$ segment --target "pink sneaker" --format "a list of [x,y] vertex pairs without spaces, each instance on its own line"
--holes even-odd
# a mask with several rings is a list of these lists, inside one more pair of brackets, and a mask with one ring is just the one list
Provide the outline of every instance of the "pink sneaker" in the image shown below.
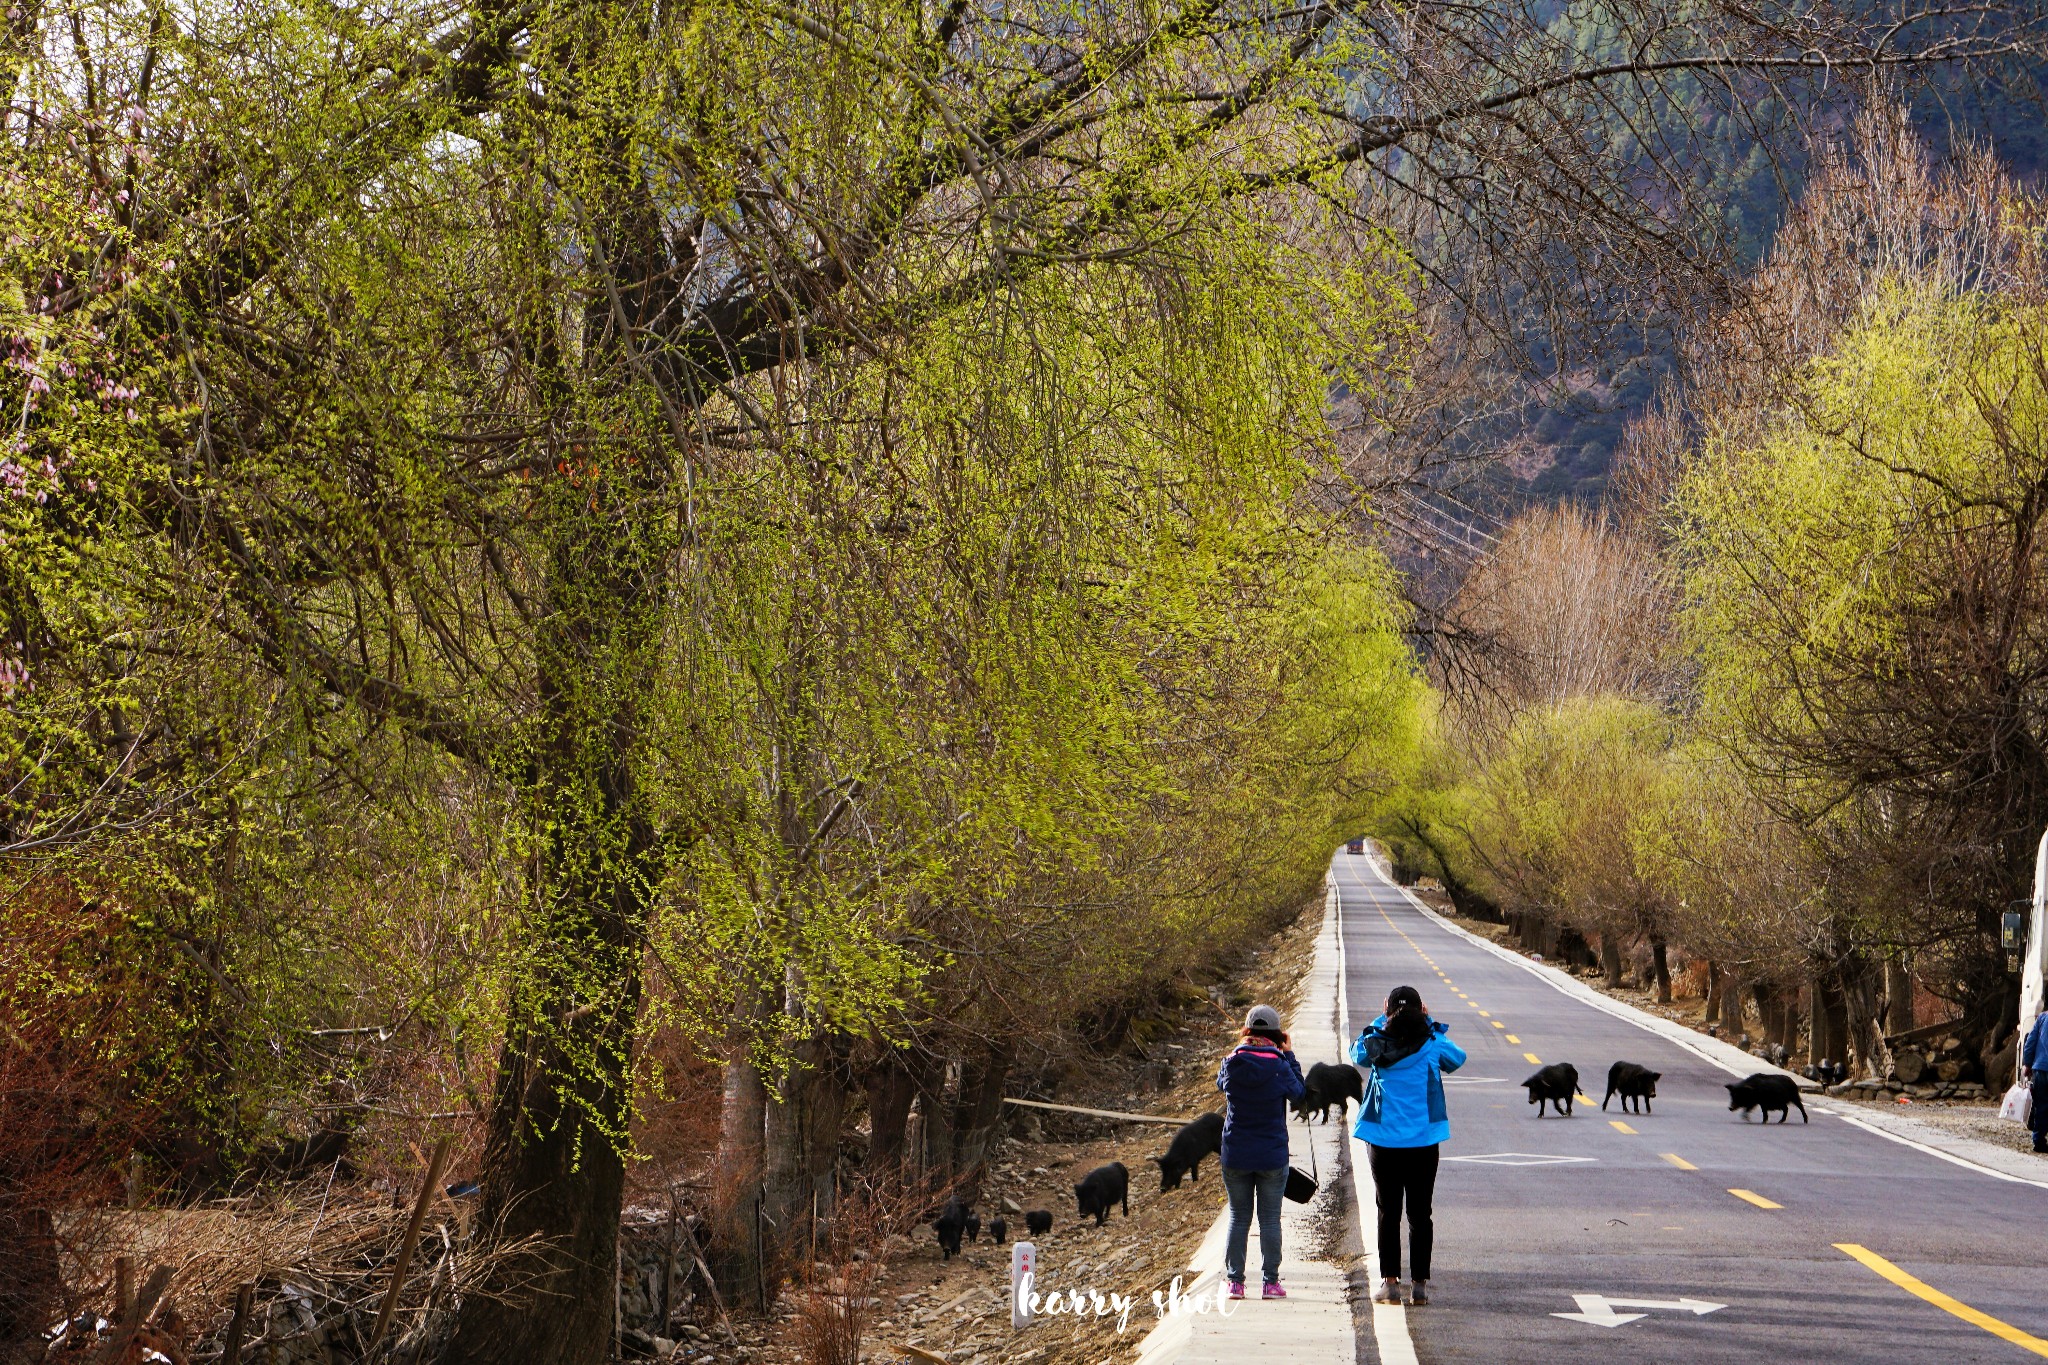
[[1234,1300],[1239,1300],[1245,1297],[1245,1288],[1243,1280],[1230,1280],[1229,1285],[1229,1297]]
[[1281,1299],[1287,1297],[1284,1287],[1277,1281],[1264,1283],[1261,1298],[1266,1299]]

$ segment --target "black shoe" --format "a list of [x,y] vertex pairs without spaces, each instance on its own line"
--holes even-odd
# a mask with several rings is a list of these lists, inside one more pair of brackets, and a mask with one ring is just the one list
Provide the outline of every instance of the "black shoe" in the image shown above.
[[2048,1144],[2038,1140],[2034,1144],[2032,1150],[2036,1153],[2048,1154]]

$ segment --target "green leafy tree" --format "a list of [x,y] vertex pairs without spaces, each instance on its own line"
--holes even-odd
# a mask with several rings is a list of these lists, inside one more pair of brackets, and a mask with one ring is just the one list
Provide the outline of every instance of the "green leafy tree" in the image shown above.
[[[1129,824],[1172,790],[1147,742],[1193,744],[1216,652],[1257,619],[1298,609],[1285,582],[1262,579],[1319,455],[1331,387],[1368,392],[1394,348],[1406,269],[1361,181],[1471,128],[1498,154],[1488,186],[1541,184],[1595,208],[1606,244],[1668,243],[1673,230],[1586,186],[1574,112],[1586,92],[1665,72],[1742,67],[1818,72],[1851,53],[1898,61],[1854,15],[1786,28],[1731,5],[1678,23],[1646,10],[1627,63],[1504,40],[1466,6],[1432,7],[1428,26],[1347,6],[845,10],[725,0],[708,5],[329,11],[103,6],[12,15],[7,187],[24,388],[9,468],[46,481],[9,512],[53,531],[32,604],[6,607],[10,687],[82,608],[185,622],[205,666],[292,719],[296,758],[372,790],[454,780],[513,811],[516,914],[496,991],[504,1006],[480,1206],[508,1292],[465,1297],[452,1360],[592,1361],[603,1354],[649,956],[680,941],[743,946],[753,1063],[875,1014],[914,968],[900,928],[964,839],[1017,830],[1023,857],[1089,865],[1070,823]],[[43,400],[58,332],[140,404]],[[14,844],[58,834],[100,788],[70,779],[8,817]],[[1946,53],[2004,51],[2026,34],[1982,14],[1928,40]],[[16,744],[38,782],[120,764],[113,728],[60,767]],[[888,831],[864,850],[845,798],[872,786]],[[660,985],[665,1002],[713,999],[701,956]],[[66,649],[81,716],[102,679],[84,646]],[[1399,78],[1394,99],[1348,102],[1364,72]],[[1293,739],[1338,754],[1354,742],[1303,719]],[[927,799],[916,782],[966,784],[958,811]]]

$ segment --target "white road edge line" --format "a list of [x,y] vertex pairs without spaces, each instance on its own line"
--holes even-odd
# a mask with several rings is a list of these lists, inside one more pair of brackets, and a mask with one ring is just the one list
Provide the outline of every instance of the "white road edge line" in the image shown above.
[[[1687,1049],[1717,1067],[1738,1078],[1761,1070],[1799,1077],[1713,1039],[1703,1039],[1695,1031],[1613,1000],[1550,967],[1536,962],[1456,925],[1423,903],[1407,888],[1384,876],[1387,884],[1395,888],[1418,911],[1442,929],[1528,971],[1553,989]],[[1890,1130],[1859,1116],[1832,1106],[1814,1105],[1815,1111],[1837,1117],[1866,1131],[1975,1172],[2008,1182],[2048,1189],[2048,1183],[2003,1171]],[[1745,1059],[1747,1065],[1723,1058],[1702,1044],[1716,1044]]]
[[[1381,1280],[1376,1231],[1376,1199],[1369,1177],[1369,1145],[1350,1134],[1350,1177],[1360,1220],[1360,1232],[1367,1259],[1369,1293]],[[1371,1302],[1374,1340],[1383,1365],[1420,1365],[1407,1325],[1405,1305]],[[1338,963],[1338,1013],[1341,1059],[1348,1062],[1353,1034],[1350,1027],[1347,955],[1344,948],[1342,892],[1333,866],[1328,880],[1333,901]]]
[[1881,1127],[1862,1116],[1830,1106],[1822,1111],[1867,1131],[1951,1163],[2005,1181],[2048,1190],[2048,1182],[2033,1180],[1986,1166],[1967,1158]]

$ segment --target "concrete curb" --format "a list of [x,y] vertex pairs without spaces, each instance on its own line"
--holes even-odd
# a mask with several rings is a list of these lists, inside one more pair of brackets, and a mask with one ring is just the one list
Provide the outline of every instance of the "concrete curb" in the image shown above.
[[[1818,1084],[1757,1058],[1728,1043],[1607,996],[1554,967],[1537,962],[1462,928],[1423,903],[1408,888],[1400,886],[1387,878],[1417,910],[1439,926],[1530,972],[1561,992],[1670,1041],[1737,1077],[1763,1072],[1789,1076],[1807,1093],[1819,1091]],[[1865,1112],[1842,1103],[1814,1103],[1808,1106],[1815,1113],[1834,1116],[1875,1134],[1996,1179],[2048,1189],[2048,1165],[2023,1154],[1975,1139],[1957,1136],[1908,1116],[1884,1111]],[[1374,863],[1385,876],[1387,866],[1376,858]]]
[[[1136,1365],[1244,1365],[1248,1362],[1279,1360],[1354,1365],[1357,1355],[1347,1280],[1340,1266],[1296,1256],[1294,1248],[1305,1245],[1316,1230],[1311,1220],[1328,1195],[1320,1194],[1312,1205],[1284,1205],[1282,1278],[1291,1296],[1283,1303],[1265,1303],[1254,1297],[1237,1306],[1228,1316],[1179,1314],[1162,1318],[1138,1346]],[[1324,922],[1289,1034],[1298,1059],[1341,1058],[1338,1013],[1335,898],[1326,894]],[[1314,1145],[1314,1164],[1326,1186],[1340,1174],[1341,1148],[1348,1124],[1306,1126],[1289,1121],[1291,1157],[1296,1165],[1311,1165],[1304,1143]],[[1228,1226],[1227,1206],[1212,1224],[1190,1260],[1183,1294],[1210,1293],[1221,1283]],[[1257,1256],[1257,1237],[1254,1229],[1249,1259]]]
[[2005,1181],[2048,1190],[2048,1164],[2030,1154],[2005,1149],[1977,1139],[1957,1136],[1910,1116],[1874,1108],[1872,1112],[1832,1103],[1812,1106],[1816,1112],[1827,1113],[1866,1130],[1950,1162]]

